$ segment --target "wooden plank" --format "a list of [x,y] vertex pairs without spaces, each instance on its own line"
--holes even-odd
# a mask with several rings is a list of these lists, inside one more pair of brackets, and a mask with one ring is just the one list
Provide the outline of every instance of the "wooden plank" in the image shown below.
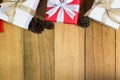
[[120,80],[120,29],[116,31],[116,80]]
[[23,65],[23,30],[19,28],[4,22],[5,31],[4,33],[0,33],[0,80],[24,80],[24,73],[23,69],[24,71],[23,67],[24,63]]
[[41,79],[39,80],[55,80],[55,60],[54,45],[54,30],[45,30],[45,32],[40,36],[39,37],[39,42],[40,46],[39,44],[40,54],[39,53],[40,56],[40,75]]
[[79,28],[79,27],[74,25],[60,24],[57,23],[55,28],[55,80],[84,80],[84,29]]
[[39,34],[35,34],[27,31],[24,33],[24,43],[25,59],[24,57],[25,61],[25,80],[54,80],[54,71],[55,73],[54,68],[54,37],[53,32],[54,32],[53,30],[49,31],[50,30],[45,30],[42,34],[38,35]]
[[114,30],[102,25],[96,22],[92,22],[91,26],[86,30],[86,80],[115,80],[115,32]]
[[[24,33],[24,37],[25,51],[25,80],[54,80],[55,74],[55,69],[54,71],[55,63],[54,48],[54,30],[45,30],[42,34],[36,35],[38,34],[31,33],[27,31]],[[42,19],[44,19],[45,13],[45,11],[47,0],[41,0],[40,4],[39,4],[37,12],[36,11],[36,16]]]
[[24,34],[23,38],[24,36],[24,70],[25,74],[24,72],[25,76],[25,80],[40,80],[40,60],[39,49],[39,45],[40,45],[38,41],[40,41],[38,39],[38,35],[27,31],[25,31]]
[[94,79],[95,71],[94,68],[95,70],[94,63],[95,63],[94,60],[94,56],[93,49],[94,51],[93,47],[94,49],[93,44],[93,25],[92,27],[93,23],[91,23],[91,24],[86,30],[85,39],[86,37],[85,46],[86,50],[85,48],[86,52],[85,53],[85,80],[96,80]]

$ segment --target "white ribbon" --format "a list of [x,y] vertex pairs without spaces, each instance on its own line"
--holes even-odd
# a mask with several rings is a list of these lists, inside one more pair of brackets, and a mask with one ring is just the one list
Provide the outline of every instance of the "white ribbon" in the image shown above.
[[[70,4],[73,0],[63,0],[63,1],[60,1],[60,0],[48,0],[47,7],[51,7],[51,9],[50,9],[45,13],[48,14],[48,18],[52,17],[59,10],[58,15],[57,15],[57,22],[64,22],[64,10],[72,20],[73,20],[76,15],[76,13],[75,12],[79,12],[79,5],[78,4]],[[74,12],[74,11],[76,11]]]

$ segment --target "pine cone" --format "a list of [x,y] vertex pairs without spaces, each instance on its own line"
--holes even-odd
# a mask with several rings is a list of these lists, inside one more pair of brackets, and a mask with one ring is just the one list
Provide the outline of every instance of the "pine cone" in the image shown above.
[[90,20],[88,16],[81,16],[83,17],[79,17],[78,21],[78,25],[84,28],[87,28],[90,24]]
[[54,27],[54,23],[47,21],[45,21],[44,24],[44,28],[47,29],[53,29]]
[[53,29],[54,27],[54,23],[44,20],[39,20],[39,23],[42,24],[45,29]]
[[44,29],[43,25],[41,25],[43,24],[39,22],[42,21],[38,18],[33,18],[30,23],[29,26],[29,30],[33,32],[39,34],[40,32],[41,34]]

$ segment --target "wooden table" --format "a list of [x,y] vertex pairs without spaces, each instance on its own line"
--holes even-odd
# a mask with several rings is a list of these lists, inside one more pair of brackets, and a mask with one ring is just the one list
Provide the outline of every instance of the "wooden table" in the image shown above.
[[55,23],[55,29],[53,30],[45,30],[42,34],[38,35],[28,31],[19,28],[14,26],[7,23],[4,23],[5,27],[5,31],[4,33],[0,33],[0,80],[120,80],[120,30],[116,31],[112,29],[95,22],[92,21],[90,26],[86,29],[83,29],[77,26],[64,24]]

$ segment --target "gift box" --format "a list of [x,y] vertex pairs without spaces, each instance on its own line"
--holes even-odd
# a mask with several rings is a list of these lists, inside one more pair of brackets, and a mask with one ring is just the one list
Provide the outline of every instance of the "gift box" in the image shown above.
[[5,21],[13,24],[22,28],[27,29],[28,29],[30,22],[32,19],[34,15],[40,0],[3,0],[2,4],[1,2],[0,5],[1,5],[0,12],[0,19],[1,19]]
[[46,18],[45,19],[49,21],[58,22],[64,23],[77,24],[79,12],[80,4],[80,0],[48,0],[47,3],[46,14]]
[[4,32],[3,22],[4,21],[0,20],[0,32]]
[[120,22],[120,6],[119,2],[120,4],[120,0],[96,0],[93,5],[93,7],[85,14],[87,15],[92,19],[99,22],[104,24],[112,28],[117,29],[119,28]]

